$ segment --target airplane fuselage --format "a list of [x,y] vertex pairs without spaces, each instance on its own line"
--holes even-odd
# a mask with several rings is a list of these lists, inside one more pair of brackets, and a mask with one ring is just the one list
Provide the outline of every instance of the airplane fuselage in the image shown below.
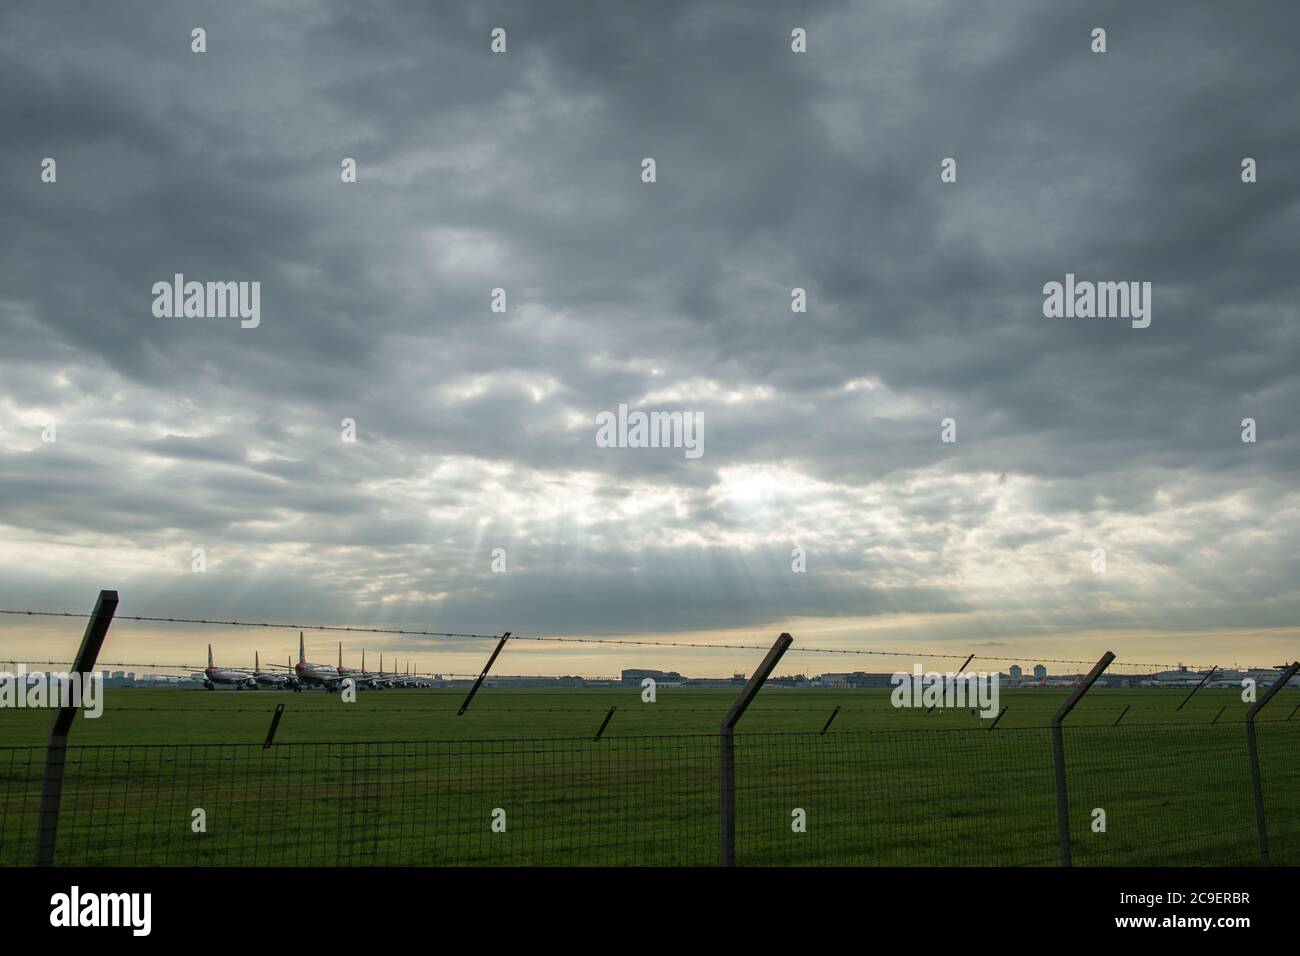
[[225,670],[210,666],[204,670],[205,680],[211,684],[238,685],[248,685],[252,679],[248,673],[237,671]]
[[299,661],[295,666],[294,671],[303,686],[322,686],[332,690],[342,682],[336,669],[328,666]]

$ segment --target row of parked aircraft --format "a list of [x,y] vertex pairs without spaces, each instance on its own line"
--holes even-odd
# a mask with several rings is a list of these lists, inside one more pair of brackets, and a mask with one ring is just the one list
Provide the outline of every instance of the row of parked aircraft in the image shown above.
[[344,681],[350,679],[357,688],[375,689],[436,686],[434,681],[427,676],[410,673],[408,664],[407,673],[389,672],[384,670],[382,653],[378,672],[366,670],[364,648],[362,652],[362,664],[359,669],[344,667],[341,641],[339,645],[339,659],[337,667],[306,661],[304,639],[300,631],[299,661],[294,665],[291,658],[286,672],[263,670],[260,665],[260,654],[256,651],[253,671],[215,667],[212,646],[208,644],[208,665],[203,672],[204,676],[203,685],[207,690],[215,690],[218,685],[233,686],[237,689],[258,689],[263,687],[299,691],[316,686],[328,692],[335,692],[342,688]]

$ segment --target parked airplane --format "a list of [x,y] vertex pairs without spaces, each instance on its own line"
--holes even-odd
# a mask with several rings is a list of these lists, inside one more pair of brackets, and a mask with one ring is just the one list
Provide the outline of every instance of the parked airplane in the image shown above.
[[337,668],[337,673],[340,679],[352,678],[355,686],[375,688],[377,676],[365,670],[365,651],[362,652],[362,667],[359,669],[343,667],[342,646],[340,641],[339,646],[339,660]]
[[434,680],[428,675],[424,675],[417,672],[412,673],[410,662],[408,662],[404,673],[398,674],[395,681],[395,686],[402,687],[406,687],[427,688],[435,686]]
[[383,662],[383,655],[381,652],[379,670],[375,677],[375,682],[378,687],[391,688],[399,686],[399,675],[396,673],[389,673],[385,672]]
[[217,684],[235,685],[238,690],[244,687],[256,687],[256,681],[253,676],[246,672],[237,670],[220,669],[214,666],[212,645],[208,644],[208,665],[203,672],[204,676],[203,686],[208,690],[215,690]]
[[426,688],[436,687],[435,678],[428,675],[414,674],[410,673],[410,665],[408,661],[406,670],[406,674],[399,678],[399,686],[407,687]]
[[337,669],[327,665],[311,663],[306,661],[304,639],[300,631],[300,643],[299,660],[293,669],[301,687],[309,687],[318,686],[330,692],[340,689],[342,682],[342,678]]
[[292,672],[284,674],[260,670],[260,654],[255,651],[255,664],[253,675],[255,686],[262,687],[282,688],[290,686],[291,677],[289,676]]

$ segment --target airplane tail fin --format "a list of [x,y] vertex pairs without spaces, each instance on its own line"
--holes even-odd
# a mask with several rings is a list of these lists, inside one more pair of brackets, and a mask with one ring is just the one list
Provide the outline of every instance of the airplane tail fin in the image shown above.
[[364,673],[366,669],[365,662],[365,650],[363,647],[362,658],[362,670]]
[[305,662],[305,648],[303,634],[300,630],[300,653],[299,662]]
[[260,670],[259,652],[255,651],[255,673]]
[[213,657],[212,646],[209,642],[208,647],[208,666],[213,668]]
[[338,646],[339,650],[338,663],[338,667],[341,671],[343,666],[341,640]]

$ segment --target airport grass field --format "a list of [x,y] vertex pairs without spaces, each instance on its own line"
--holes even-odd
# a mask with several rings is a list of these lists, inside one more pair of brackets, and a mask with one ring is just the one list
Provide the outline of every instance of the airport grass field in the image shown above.
[[[75,720],[60,829],[58,863],[217,865],[346,864],[517,864],[710,865],[719,855],[718,725],[736,694],[731,690],[660,689],[656,703],[642,703],[639,689],[509,690],[486,687],[459,718],[463,690],[362,691],[354,704],[322,692],[107,689],[103,718]],[[963,711],[894,709],[887,691],[792,690],[768,687],[743,718],[737,738],[737,860],[743,864],[1054,865],[1058,860],[1055,790],[1048,725],[1067,689],[1003,691],[999,725]],[[1066,737],[1075,861],[1079,864],[1252,864],[1259,855],[1239,693],[1203,690],[1178,712],[1184,692],[1098,689],[1070,715]],[[28,864],[35,851],[35,817],[49,711],[0,711],[0,864]],[[1257,723],[1273,863],[1300,863],[1300,717],[1287,721],[1300,696],[1284,691]],[[262,747],[276,704],[286,705],[272,748]],[[618,708],[600,740],[592,740],[611,705]],[[826,735],[819,732],[836,707],[841,708]]]
[[[485,687],[464,716],[457,716],[465,689],[360,691],[352,704],[323,691],[230,690],[106,688],[103,717],[75,720],[72,743],[132,743],[263,742],[276,704],[286,705],[276,738],[280,742],[329,742],[594,736],[611,705],[618,708],[604,736],[715,733],[740,688],[717,690],[659,688],[655,703],[642,703],[640,688],[515,690]],[[987,728],[991,721],[962,710],[924,710],[891,707],[888,690],[796,690],[768,686],[756,698],[739,727],[740,732],[819,732],[837,706],[841,709],[830,728],[834,732],[951,728]],[[1069,726],[1110,726],[1128,706],[1122,724],[1157,723],[1240,723],[1248,707],[1234,690],[1202,690],[1178,712],[1187,690],[1127,690],[1095,688],[1068,717]],[[1000,703],[1004,713],[996,730],[1045,727],[1068,694],[1068,688],[1002,690]],[[52,717],[48,710],[0,710],[0,744],[44,744]],[[1260,720],[1284,720],[1300,700],[1300,694],[1283,691]]]

